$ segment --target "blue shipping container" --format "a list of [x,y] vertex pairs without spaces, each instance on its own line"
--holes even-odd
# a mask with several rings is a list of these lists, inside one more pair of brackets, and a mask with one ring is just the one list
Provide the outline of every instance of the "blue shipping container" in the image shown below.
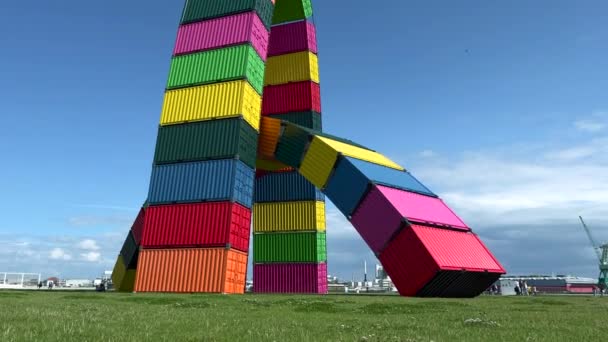
[[213,201],[228,201],[237,202],[248,208],[252,208],[253,190],[255,171],[239,160],[231,159],[216,160],[160,165],[153,166],[148,198],[149,204],[179,203]]
[[297,172],[283,172],[267,174],[261,177],[256,179],[254,190],[254,199],[255,203],[270,202],[313,201],[324,201],[325,197],[313,184],[309,182]]
[[333,173],[328,182],[324,192],[342,213],[348,217],[353,213],[361,199],[365,194],[370,183],[383,185],[404,190],[418,193],[427,196],[438,197],[408,172],[398,170],[348,157],[341,156]]

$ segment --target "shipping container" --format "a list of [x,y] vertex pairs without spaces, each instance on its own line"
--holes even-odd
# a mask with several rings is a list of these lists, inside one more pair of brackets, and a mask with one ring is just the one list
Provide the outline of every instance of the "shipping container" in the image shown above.
[[290,1],[279,1],[275,8],[274,14],[272,18],[272,23],[276,24],[293,21],[306,19],[312,16],[312,7],[311,0],[294,0]]
[[145,221],[145,212],[146,208],[142,207],[139,212],[131,228],[131,231],[135,240],[136,245],[140,245],[144,227]]
[[140,261],[135,288],[135,292],[161,292],[184,293],[219,293],[240,294],[244,293],[247,268],[247,254],[233,249],[220,248],[200,249],[190,248],[186,249],[145,249],[141,251]]
[[414,192],[433,197],[438,197],[409,173],[406,171],[401,171],[375,164],[348,157],[340,156],[335,168],[328,181],[325,189],[325,193],[342,213],[348,217],[353,213],[357,206],[364,196],[371,184],[379,184],[404,190]]
[[244,12],[255,11],[263,22],[265,27],[270,30],[274,9],[274,3],[269,0],[233,0],[229,1],[221,0],[188,0],[185,5],[181,21],[182,25],[183,24],[205,20]]
[[297,231],[319,231],[324,232],[326,227],[325,220],[325,202],[316,201],[301,201],[299,202],[258,203],[254,205],[253,223],[254,232],[274,232]]
[[253,266],[253,284],[255,293],[291,293],[314,294],[327,294],[327,263],[313,263],[307,264],[299,263],[297,264],[257,264]]
[[262,111],[263,115],[281,114],[286,113],[295,112],[314,111],[321,114],[320,88],[318,83],[306,81],[286,84],[275,86],[268,86],[264,88],[264,97]]
[[256,170],[273,171],[293,170],[295,170],[287,165],[286,165],[275,160],[271,160],[259,159],[256,162]]
[[136,275],[136,269],[127,270],[124,263],[122,256],[119,256],[116,262],[111,276],[113,284],[115,291],[122,292],[133,292]]
[[268,233],[254,234],[253,250],[254,258],[254,263],[293,263],[300,262],[304,263],[311,262],[317,263],[327,261],[326,239],[326,234],[317,232],[282,232],[280,233]]
[[233,81],[221,83],[167,91],[164,100],[161,117],[161,125],[180,124],[184,123],[243,116],[248,123],[257,130],[259,130],[261,103],[261,98],[247,81]]
[[229,245],[233,248],[248,253],[250,236],[251,218],[251,210],[237,204],[229,202],[209,202],[205,203],[153,206],[149,207],[146,213],[146,226],[142,242],[142,247],[148,249],[152,248],[181,247],[216,247]]
[[174,55],[182,55],[224,47],[246,43],[250,43],[264,62],[266,60],[269,41],[269,33],[255,12],[248,12],[209,20],[180,26],[178,33],[174,50]]
[[121,249],[120,254],[123,258],[123,260],[127,269],[136,269],[138,261],[138,255],[139,247],[134,238],[133,233],[129,231]]
[[310,52],[306,51],[277,56],[269,57],[266,62],[266,68],[264,80],[264,85],[277,85],[295,82],[310,81],[319,84],[319,77],[318,56]]
[[314,24],[305,20],[287,24],[274,26],[271,29],[271,33],[268,48],[268,56],[275,56],[298,52],[307,51],[317,54],[316,30]]
[[473,297],[480,294],[504,273],[504,269],[490,253],[476,235],[470,232],[461,232],[418,225],[414,225],[402,230],[380,255],[379,260],[402,296],[434,296],[438,295],[450,297]]
[[258,145],[258,157],[262,159],[274,159],[274,157],[278,142],[281,130],[281,121],[267,117],[262,117],[260,124],[260,133]]
[[295,168],[299,168],[307,148],[313,136],[307,131],[297,126],[289,124],[290,125],[283,125],[284,127],[280,136],[275,153],[276,159],[285,164]]
[[158,165],[153,167],[149,191],[148,200],[151,205],[158,204],[197,202],[230,201],[239,203],[248,208],[252,208],[252,203],[254,176],[254,170],[238,160],[225,159],[186,163]]
[[167,86],[167,90],[220,82],[245,79],[250,83],[257,93],[261,95],[263,90],[264,72],[264,62],[249,43],[236,46],[233,46],[191,54],[172,57]]
[[295,112],[280,114],[275,114],[264,116],[272,118],[290,122],[295,124],[301,126],[318,131],[322,131],[322,121],[321,116],[319,113],[312,111],[308,111],[306,112]]
[[186,124],[161,126],[158,133],[154,159],[156,165],[162,164],[203,160],[236,158],[242,161],[250,167],[255,169],[256,155],[256,147],[258,143],[258,132],[241,118],[228,118],[230,119],[212,120]]
[[254,202],[258,203],[267,202],[281,202],[304,201],[324,201],[325,197],[313,184],[309,182],[302,176],[294,171],[289,172],[270,173],[260,177],[256,177],[254,189]]

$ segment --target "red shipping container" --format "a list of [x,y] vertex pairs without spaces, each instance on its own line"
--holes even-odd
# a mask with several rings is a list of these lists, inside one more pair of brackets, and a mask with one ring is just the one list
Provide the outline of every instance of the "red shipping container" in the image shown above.
[[146,209],[142,207],[139,212],[131,228],[131,229],[135,241],[138,246],[140,246],[144,228],[145,216],[145,211]]
[[327,294],[327,266],[325,263],[311,264],[298,263],[300,264],[255,264],[253,273],[254,279],[254,292],[259,293],[296,293]]
[[417,225],[404,228],[378,257],[380,261],[401,295],[406,296],[434,296],[457,297],[473,297],[479,295],[498,279],[500,275],[506,273],[504,269],[475,234],[471,233]]
[[297,82],[265,87],[262,103],[262,115],[280,114],[291,112],[313,111],[321,113],[320,90],[319,84],[309,81]]
[[147,208],[145,218],[145,227],[142,242],[143,248],[192,247],[213,247],[231,245],[232,248],[248,253],[249,244],[251,219],[251,211],[239,204],[228,202],[209,202],[205,203],[153,206]]
[[300,21],[293,23],[275,26],[273,26],[271,30],[268,51],[268,57],[304,51],[310,51],[317,54],[316,30],[314,25],[308,21]]

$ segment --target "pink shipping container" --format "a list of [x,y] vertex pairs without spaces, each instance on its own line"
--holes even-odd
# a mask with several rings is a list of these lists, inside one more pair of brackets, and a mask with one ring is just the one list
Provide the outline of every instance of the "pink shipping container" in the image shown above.
[[268,51],[268,57],[304,51],[310,51],[317,54],[316,30],[314,25],[308,21],[300,21],[298,22],[283,25],[273,26],[271,30]]
[[141,208],[131,228],[133,235],[135,241],[138,246],[141,244],[142,235],[143,235],[145,216],[145,208]]
[[253,273],[254,277],[254,292],[259,293],[302,293],[327,294],[327,264],[323,263],[318,264],[255,264]]
[[408,296],[420,296],[473,297],[479,295],[496,281],[505,270],[475,234],[471,233],[417,225],[413,225],[400,232],[380,255],[379,259],[401,295]]
[[321,114],[320,88],[319,84],[309,81],[303,82],[297,82],[273,86],[268,86],[264,88],[264,94],[262,102],[262,115],[279,114],[293,112],[313,111]]
[[173,55],[182,55],[206,50],[215,49],[220,47],[234,45],[250,42],[261,58],[265,61],[267,57],[269,34],[264,25],[255,12],[250,12],[184,25],[180,26]]
[[153,206],[147,208],[145,218],[145,227],[141,245],[146,249],[172,247],[215,247],[229,245],[236,250],[248,252],[250,235],[251,215],[250,210],[238,204],[229,202],[208,202],[205,203]]

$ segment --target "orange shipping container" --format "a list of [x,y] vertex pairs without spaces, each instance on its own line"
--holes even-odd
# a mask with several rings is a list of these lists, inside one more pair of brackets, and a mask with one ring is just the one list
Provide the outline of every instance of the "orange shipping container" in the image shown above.
[[135,292],[214,293],[221,293],[240,294],[244,293],[247,268],[247,254],[232,249],[220,248],[210,249],[159,249],[141,250],[135,287]]

